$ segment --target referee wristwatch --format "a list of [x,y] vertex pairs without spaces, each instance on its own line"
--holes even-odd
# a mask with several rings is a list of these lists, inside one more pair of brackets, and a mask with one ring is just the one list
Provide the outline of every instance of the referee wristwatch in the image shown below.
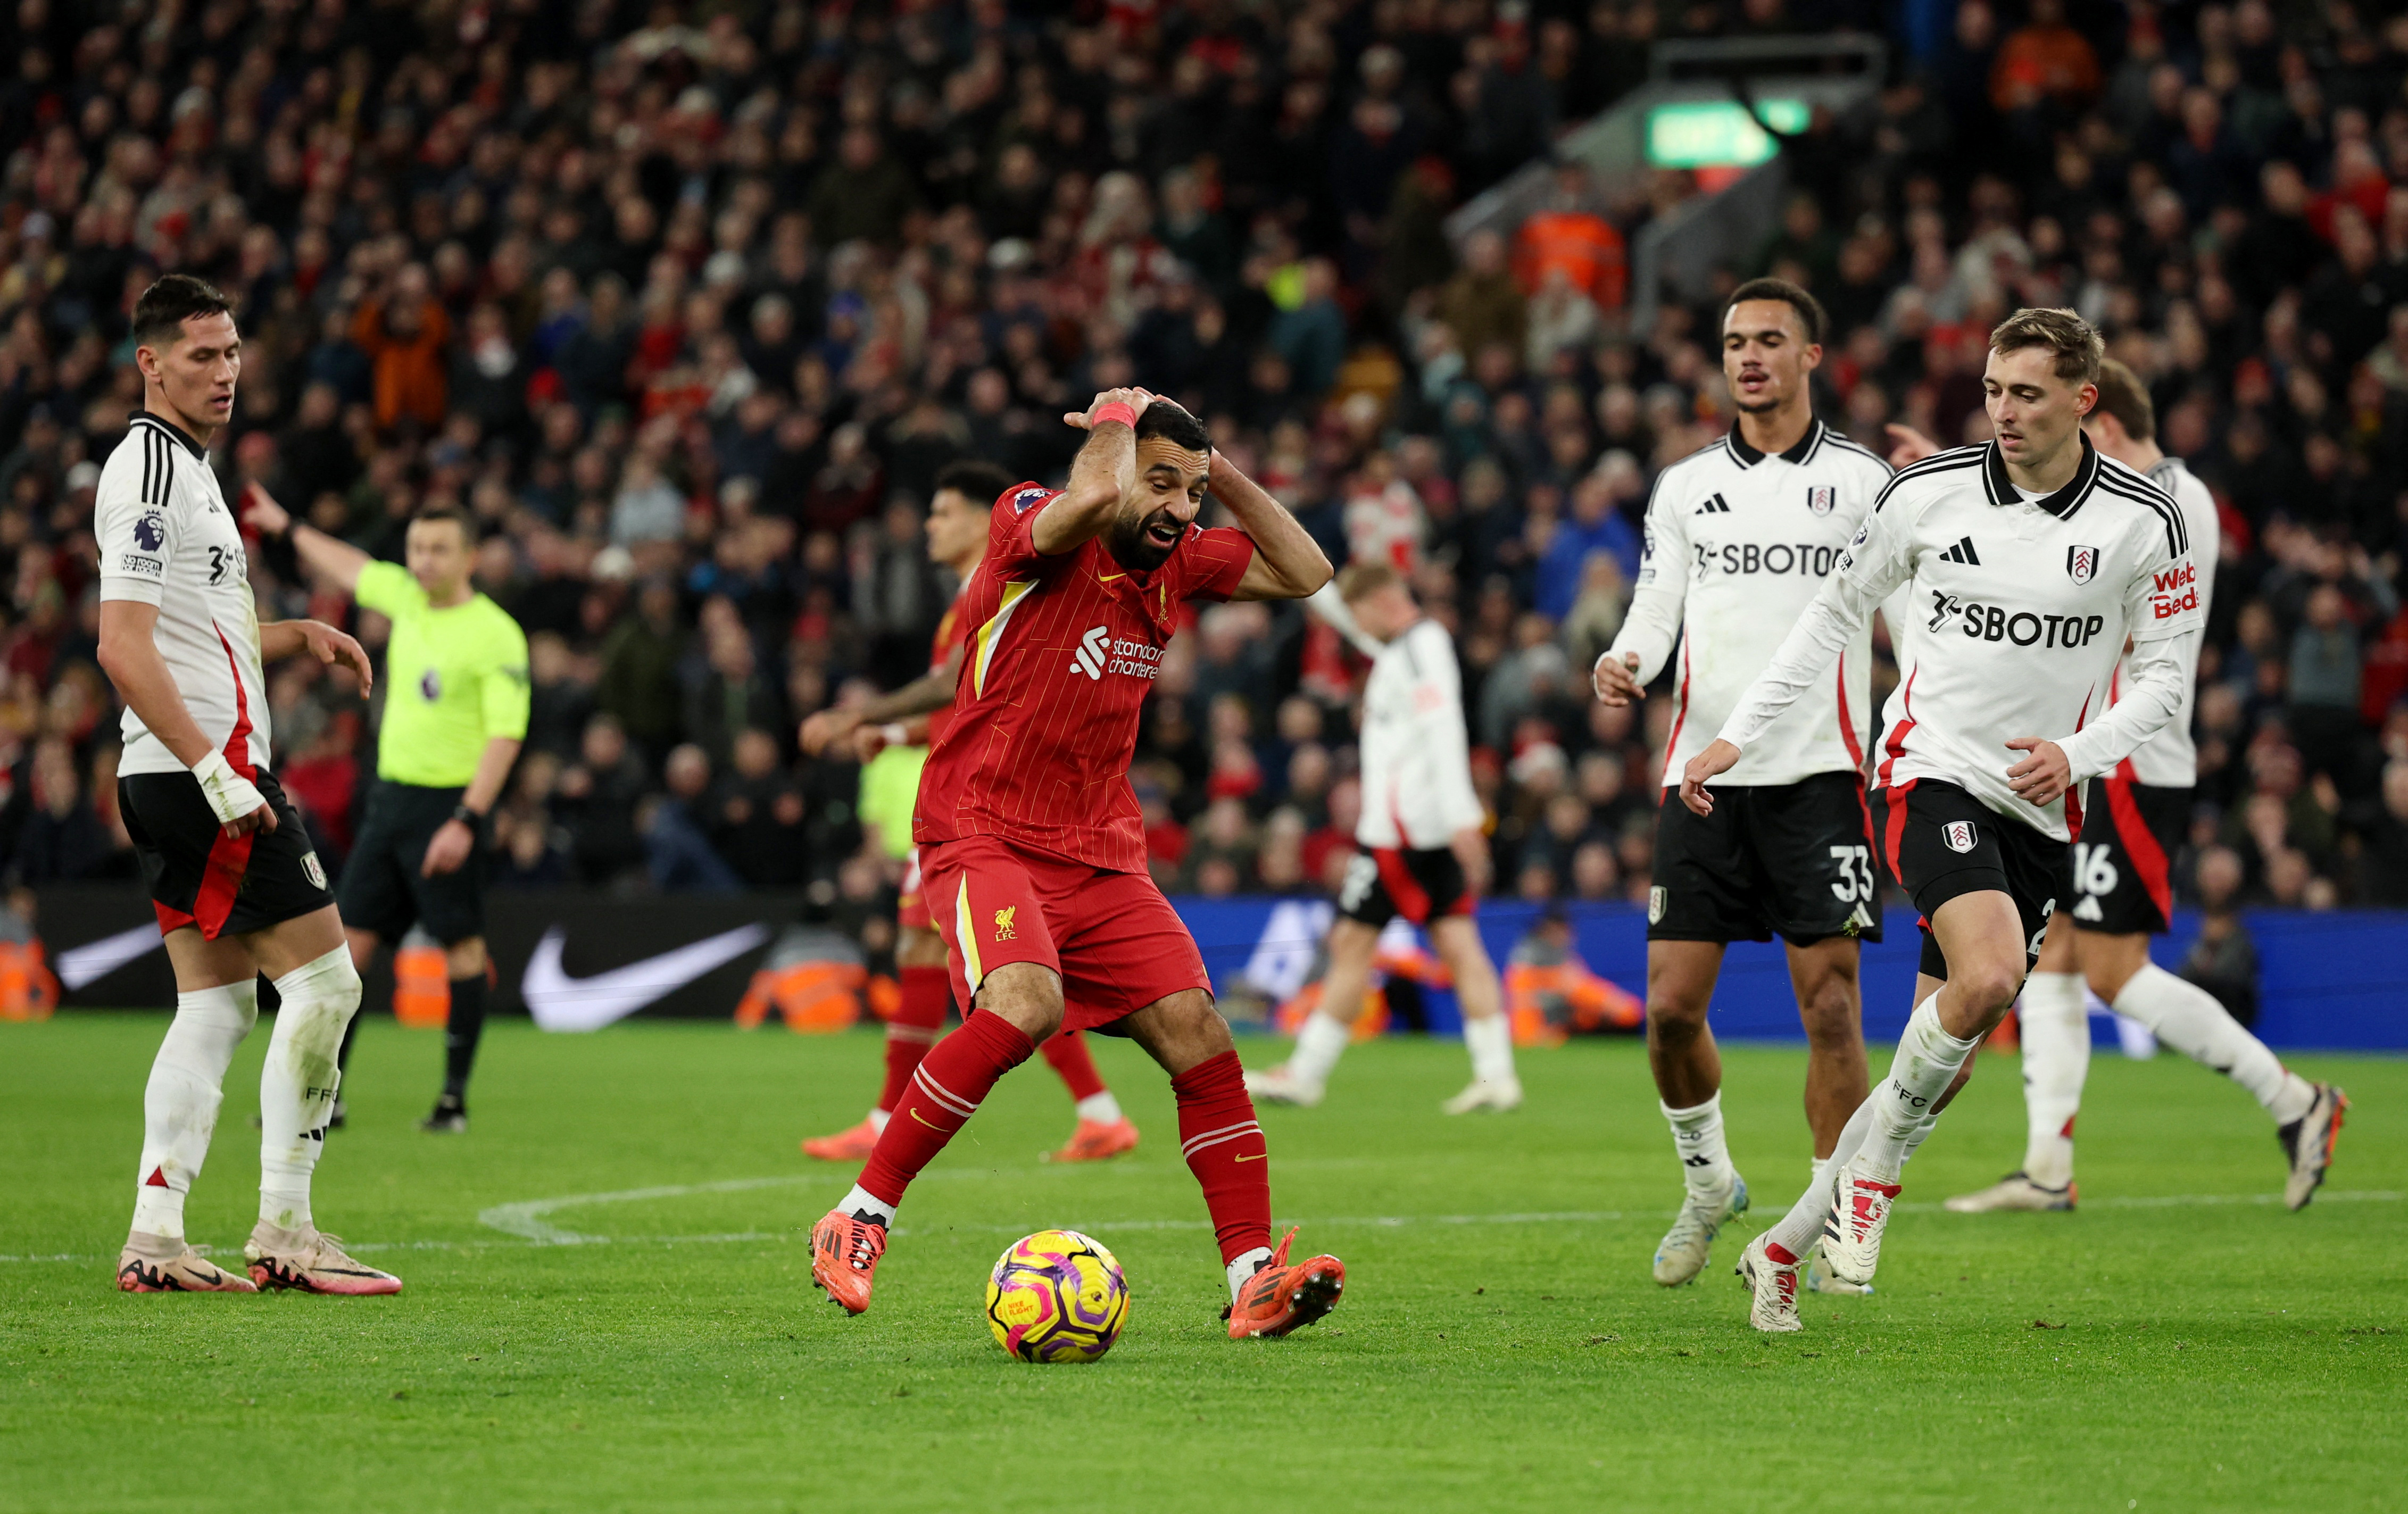
[[481,834],[481,827],[485,817],[463,802],[455,807],[450,818],[467,826],[472,832]]

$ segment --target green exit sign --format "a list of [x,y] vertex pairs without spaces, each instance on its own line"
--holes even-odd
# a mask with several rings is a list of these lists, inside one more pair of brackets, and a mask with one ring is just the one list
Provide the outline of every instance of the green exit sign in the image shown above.
[[[1671,103],[1651,108],[1646,121],[1646,153],[1651,165],[1670,168],[1746,167],[1768,161],[1778,149],[1773,138],[1747,109],[1737,102],[1704,102]],[[1762,121],[1784,135],[1804,130],[1811,113],[1805,102],[1792,97],[1757,101]]]

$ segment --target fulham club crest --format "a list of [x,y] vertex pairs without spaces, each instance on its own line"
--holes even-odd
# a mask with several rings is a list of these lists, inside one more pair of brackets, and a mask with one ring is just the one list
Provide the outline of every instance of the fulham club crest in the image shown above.
[[2095,546],[2069,546],[2067,559],[2067,569],[2073,583],[2078,586],[2086,585],[2095,577],[2099,564],[2099,550]]
[[1942,835],[1943,843],[1950,850],[1962,854],[1971,852],[1975,847],[1975,828],[1972,821],[1956,821],[1944,824]]
[[1820,518],[1829,516],[1835,506],[1835,489],[1831,486],[1811,486],[1808,491],[1808,507],[1812,515]]

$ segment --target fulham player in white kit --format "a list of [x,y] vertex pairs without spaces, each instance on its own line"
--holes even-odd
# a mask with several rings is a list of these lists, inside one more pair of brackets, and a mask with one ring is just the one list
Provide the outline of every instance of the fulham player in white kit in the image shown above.
[[1363,693],[1361,814],[1355,836],[1362,849],[1351,862],[1327,941],[1328,965],[1319,1004],[1301,1028],[1291,1059],[1282,1066],[1246,1075],[1248,1092],[1259,1099],[1309,1106],[1320,1103],[1367,989],[1380,935],[1399,914],[1425,930],[1454,981],[1473,1072],[1472,1082],[1441,1107],[1447,1114],[1514,1109],[1523,1101],[1498,976],[1478,932],[1474,907],[1486,873],[1485,812],[1472,787],[1458,664],[1450,635],[1422,615],[1399,572],[1385,564],[1351,564],[1335,581],[1340,606],[1326,604],[1327,589],[1312,602],[1374,660]]
[[[1880,939],[1879,902],[1863,775],[1871,632],[1860,622],[1842,649],[1837,666],[1766,728],[1729,772],[1710,815],[1673,803],[1660,805],[1649,901],[1647,1023],[1649,1060],[1685,1183],[1684,1202],[1653,1258],[1656,1281],[1679,1286],[1699,1274],[1721,1224],[1748,1207],[1747,1186],[1727,1152],[1720,1098],[1721,1061],[1706,1015],[1728,942],[1783,937],[1810,1052],[1804,1099],[1819,1178],[1840,1134],[1868,1092],[1858,980],[1858,941]],[[1704,750],[1815,596],[1892,475],[1881,459],[1817,421],[1811,409],[1810,377],[1820,362],[1823,310],[1807,292],[1789,282],[1765,278],[1736,289],[1723,317],[1723,364],[1740,417],[1729,436],[1662,471],[1648,507],[1643,562],[1628,618],[1592,674],[1598,697],[1617,707],[1638,698],[1680,646],[1664,783]]]
[[[2025,308],[1995,328],[1983,384],[1995,441],[1940,453],[1897,475],[1816,598],[1715,741],[1684,769],[1681,798],[1697,814],[1712,813],[1708,781],[1729,770],[1791,704],[1818,683],[1873,607],[1906,584],[1915,611],[1898,689],[1889,700],[1871,815],[1884,864],[1921,911],[1925,939],[1914,1009],[1886,1077],[1850,1120],[1835,1150],[1831,1181],[1812,1185],[1782,1221],[1749,1243],[1738,1269],[1754,1294],[1750,1323],[1761,1331],[1797,1331],[1799,1264],[1819,1233],[1831,1271],[1846,1282],[1870,1282],[1904,1162],[1982,1037],[2006,1014],[2038,952],[2062,885],[2063,850],[2081,830],[2081,790],[2160,731],[2184,702],[2186,643],[2202,622],[2192,548],[2179,507],[2152,482],[2097,452],[2079,424],[2095,405],[2103,343],[2072,311]],[[2122,699],[2101,710],[2103,692],[2128,638],[2132,646]]]
[[[2147,1027],[2160,1041],[2243,1085],[2273,1120],[2288,1167],[2285,1202],[2294,1211],[2306,1206],[2324,1178],[2349,1100],[2339,1088],[2301,1079],[2205,992],[2150,961],[2149,937],[2168,932],[2172,911],[2170,864],[2188,825],[2197,764],[2191,723],[2200,639],[2184,643],[2185,697],[2172,721],[2096,784],[2069,860],[2057,914],[2020,999],[2020,1037],[2028,1116],[2028,1145],[2023,1167],[1987,1189],[1949,1198],[1945,1207],[1957,1212],[2071,1209],[2076,1205],[2072,1136],[2091,1052],[2085,987],[2119,1013]],[[2145,475],[2175,500],[2196,550],[2200,614],[2207,613],[2219,525],[2215,502],[2204,483],[2157,444],[2154,405],[2137,375],[2112,358],[2101,364],[2099,402],[2084,423],[2099,451]],[[2113,674],[2109,699],[2121,698],[2126,671]]]
[[[351,1259],[312,1221],[309,1188],[338,1081],[337,1052],[362,993],[323,868],[268,766],[270,733],[262,663],[304,653],[353,668],[366,690],[370,664],[353,639],[317,621],[258,622],[241,536],[207,461],[206,443],[231,416],[242,346],[227,300],[197,278],[169,274],[139,296],[131,322],[146,400],[102,470],[95,506],[101,591],[99,660],[124,705],[119,802],[155,907],[178,984],[178,1006],[149,1079],[133,1225],[118,1268],[123,1292],[253,1292],[263,1286],[342,1294],[394,1293],[400,1280]],[[273,979],[281,1000],[261,1079],[262,1173],[259,1221],[244,1249],[249,1278],[219,1268],[186,1243],[183,1201],[206,1157],[231,1059],[256,1019],[256,978]]]

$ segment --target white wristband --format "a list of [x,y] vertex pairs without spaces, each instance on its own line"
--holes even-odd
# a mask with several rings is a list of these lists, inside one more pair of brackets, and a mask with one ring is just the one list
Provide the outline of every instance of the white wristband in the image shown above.
[[888,746],[902,746],[910,744],[910,735],[908,727],[903,722],[888,722],[881,728],[880,735]]
[[212,750],[191,770],[220,823],[228,823],[263,807],[266,801],[254,785],[236,772],[220,751]]

